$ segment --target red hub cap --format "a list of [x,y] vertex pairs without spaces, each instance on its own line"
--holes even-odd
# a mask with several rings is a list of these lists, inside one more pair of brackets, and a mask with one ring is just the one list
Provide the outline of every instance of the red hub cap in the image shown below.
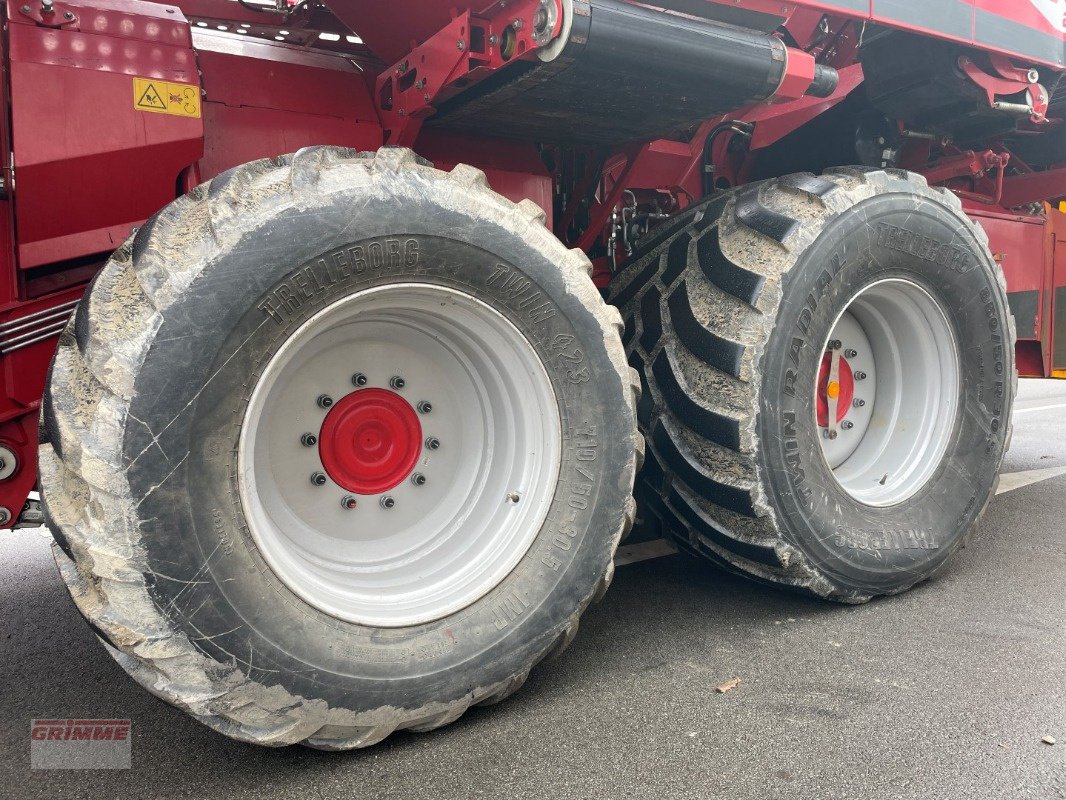
[[335,483],[353,493],[368,495],[380,493],[393,488],[403,481],[413,470],[422,448],[422,434],[419,419],[411,405],[398,394],[388,390],[373,388],[354,391],[336,402],[324,419],[319,438],[319,452],[324,468]]
[[[837,422],[842,422],[851,407],[854,397],[854,377],[851,368],[845,358],[841,356],[839,370],[838,384],[835,388],[837,395]],[[829,381],[832,353],[827,351],[823,357],[818,376],[816,400],[817,404],[817,422],[819,427],[828,427],[829,410],[828,394],[830,390]]]

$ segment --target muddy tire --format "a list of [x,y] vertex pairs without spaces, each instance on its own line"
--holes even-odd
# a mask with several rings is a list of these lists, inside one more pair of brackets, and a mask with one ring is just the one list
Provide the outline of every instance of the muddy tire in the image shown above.
[[120,664],[144,687],[225,735],[253,743],[343,749],[371,745],[397,729],[427,731],[456,720],[470,705],[498,702],[521,686],[533,665],[570,643],[583,610],[610,582],[614,549],[633,518],[632,486],[640,443],[634,420],[634,382],[620,342],[621,319],[596,293],[584,254],[567,250],[545,229],[543,213],[531,203],[512,204],[489,189],[481,172],[463,165],[443,174],[399,148],[364,154],[338,148],[311,148],[234,168],[167,206],[118,250],[95,281],[59,344],[44,402],[39,469],[56,560],[79,609]]
[[648,458],[636,491],[644,514],[658,517],[684,548],[757,580],[849,603],[902,591],[933,574],[959,547],[992,496],[1009,435],[1016,378],[1013,362],[1014,328],[1001,271],[988,250],[986,235],[964,215],[957,197],[908,172],[839,169],[820,176],[792,175],[717,196],[686,211],[682,221],[646,245],[612,283],[611,299],[623,309],[627,355],[646,383],[637,414],[648,443]]

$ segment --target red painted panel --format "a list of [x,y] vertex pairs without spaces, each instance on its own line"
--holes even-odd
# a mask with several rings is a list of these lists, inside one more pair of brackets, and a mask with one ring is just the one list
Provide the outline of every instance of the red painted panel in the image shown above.
[[[979,210],[971,206],[965,210],[984,228],[989,237],[989,246],[997,261],[1001,264],[1011,292],[1044,289],[1044,251],[1046,230],[1043,218]],[[1019,336],[1026,335],[1020,330]]]
[[282,43],[250,39],[232,34],[193,29],[193,43],[201,71],[206,100],[230,105],[277,109],[346,119],[355,124],[377,124],[378,116],[370,95],[371,80],[345,56],[309,51]]
[[[15,249],[14,210],[9,191],[5,191],[0,199],[0,308],[5,308],[18,298],[18,273],[16,268]],[[9,105],[9,90],[7,48],[7,41],[5,37],[0,37],[0,101],[6,109]],[[10,153],[9,114],[0,114],[0,153]],[[0,174],[5,188],[12,186],[12,173],[10,160],[4,159],[0,161]]]
[[201,155],[203,126],[200,119],[135,110],[133,75],[185,83],[198,83],[195,62],[184,17],[175,9],[135,0],[103,0],[91,8],[70,4],[77,16],[76,25],[61,29],[40,28],[19,13],[17,4],[9,4],[12,135],[17,180],[16,215],[19,263],[23,268],[110,251],[137,225],[173,198],[179,172]]
[[1048,214],[1052,224],[1054,249],[1054,257],[1053,274],[1051,280],[1052,290],[1052,325],[1049,348],[1052,352],[1051,376],[1066,379],[1066,306],[1066,232],[1066,214],[1054,209]]
[[381,146],[382,135],[365,76],[342,56],[308,53],[285,45],[240,39],[233,35],[195,33],[194,40],[203,75],[205,128],[205,152],[198,168],[203,181],[231,167],[260,158],[281,155],[311,145],[332,144],[367,150]]
[[357,126],[346,120],[326,116],[314,117],[284,110],[249,107],[232,107],[221,103],[205,102],[204,109],[207,132],[204,157],[200,162],[200,178],[205,181],[232,167],[261,158],[268,158],[293,152],[307,146],[329,144],[350,147],[361,150],[375,149],[381,145],[381,130],[376,126]]
[[1066,7],[1058,0],[973,0],[977,8],[1018,23],[1022,25],[1054,35],[1066,36]]
[[[1047,218],[998,212],[969,202],[966,212],[980,224],[989,236],[989,246],[995,258],[1002,265],[1011,301],[1020,303],[1015,311],[1018,341],[1016,351],[1019,375],[1033,377],[1045,377],[1051,374],[1051,360],[1053,349],[1055,262],[1053,225],[1055,217],[1062,218],[1066,216],[1049,210]],[[1060,268],[1062,279],[1066,283],[1066,263]]]

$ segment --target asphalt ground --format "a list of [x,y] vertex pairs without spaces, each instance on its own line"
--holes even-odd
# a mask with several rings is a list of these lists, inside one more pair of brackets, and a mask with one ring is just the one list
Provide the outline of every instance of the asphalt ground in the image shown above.
[[[0,533],[0,797],[21,798],[468,798],[892,798],[1066,798],[1066,383],[1023,381],[1000,492],[966,548],[940,577],[902,596],[846,608],[770,590],[675,554],[644,559],[670,550],[657,543],[630,546],[607,598],[587,613],[577,640],[561,658],[537,670],[521,693],[499,706],[471,711],[455,724],[431,734],[398,734],[370,749],[333,755],[296,747],[272,751],[229,741],[143,691],[113,662],[77,613],[57,575],[43,529]],[[132,718],[131,770],[29,770],[29,720],[35,717]],[[740,677],[739,687],[721,694],[714,687]]]

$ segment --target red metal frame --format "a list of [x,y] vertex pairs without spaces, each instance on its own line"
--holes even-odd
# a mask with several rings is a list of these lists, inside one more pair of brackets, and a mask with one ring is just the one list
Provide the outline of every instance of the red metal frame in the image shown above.
[[[989,238],[989,245],[994,257],[1003,270],[1008,284],[1009,297],[1026,297],[1024,316],[1017,308],[1015,312],[1018,339],[1016,351],[1018,372],[1024,377],[1047,377],[1053,374],[1052,356],[1055,336],[1054,313],[1056,269],[1061,283],[1066,283],[1066,262],[1056,263],[1055,252],[1056,239],[1053,218],[1062,219],[1064,215],[1048,207],[1042,216],[1014,214],[967,202],[966,212],[982,225]],[[1031,317],[1028,313],[1030,302],[1034,311]],[[1059,335],[1066,336],[1066,330],[1058,330]]]
[[[457,14],[447,25],[381,73],[376,88],[382,123],[391,145],[412,146],[415,142],[423,120],[434,113],[434,107],[513,61],[533,57],[538,45],[535,40],[534,16],[542,7],[541,0],[515,0],[509,3],[496,3],[485,14],[475,15],[468,10]],[[561,0],[550,0],[554,13],[554,22],[545,33],[550,39],[558,35],[562,24]]]
[[[335,0],[327,7],[310,4],[252,7],[225,0],[183,0],[171,5],[130,0],[56,0],[50,10],[38,0],[7,0],[0,93],[11,115],[0,115],[0,321],[0,443],[18,454],[17,475],[0,483],[0,506],[17,514],[35,479],[36,423],[46,372],[59,328],[95,270],[130,231],[179,194],[237,164],[315,144],[337,144],[367,151],[386,143],[410,146],[445,169],[463,161],[484,169],[493,188],[512,199],[532,199],[544,209],[553,228],[569,244],[597,254],[598,282],[608,281],[610,256],[625,257],[610,228],[623,204],[673,212],[703,195],[707,166],[724,185],[749,182],[759,154],[840,104],[864,82],[856,54],[866,23],[878,23],[974,45],[988,55],[958,65],[993,103],[1030,91],[1033,108],[1030,130],[1040,130],[1048,110],[1048,71],[1066,67],[1066,20],[1049,19],[1035,0],[948,0],[908,5],[884,0],[707,0],[707,12],[742,9],[779,23],[788,48],[786,76],[772,99],[699,124],[677,137],[598,150],[549,152],[528,141],[460,135],[422,126],[441,102],[519,61],[537,58],[534,18],[548,0],[392,0],[380,3]],[[1036,204],[1066,195],[1066,163],[1036,172],[998,141],[963,150],[929,139],[906,142],[899,163],[962,195],[971,214],[987,228],[1012,292],[1039,292],[1038,310],[1031,329],[1020,331],[1019,362],[1025,374],[1066,376],[1053,357],[1056,287],[1066,288],[1066,214]],[[145,113],[134,108],[131,86],[134,76],[193,86],[201,91],[201,117]],[[827,98],[807,97],[817,62],[839,70],[838,88]],[[560,33],[562,2],[549,0],[556,15],[547,39]],[[993,22],[1018,34],[1010,41],[996,41]]]
[[[1053,319],[1057,322],[1066,317],[1066,204],[1061,204],[1058,210],[1048,209],[1049,231],[1049,257],[1045,259],[1045,265],[1050,264],[1051,275],[1049,293],[1052,297],[1049,306],[1049,319]],[[1044,341],[1049,351],[1053,353],[1050,365],[1050,371],[1043,374],[1066,380],[1066,341],[1056,340],[1056,334],[1066,340],[1066,325],[1049,324],[1049,336]]]

